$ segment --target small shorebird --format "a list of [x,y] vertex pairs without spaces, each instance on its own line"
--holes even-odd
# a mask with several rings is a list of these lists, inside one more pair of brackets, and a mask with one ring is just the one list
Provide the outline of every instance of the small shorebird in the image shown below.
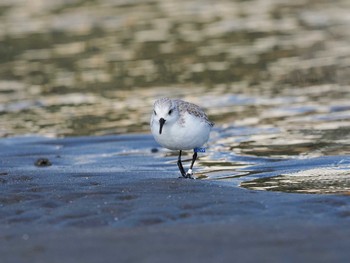
[[[211,129],[214,125],[214,123],[210,121],[204,111],[198,106],[194,104],[177,99],[162,98],[155,102],[150,124],[152,133],[156,141],[162,146],[171,150],[179,150],[178,160],[177,164],[182,176],[185,178],[192,178],[193,173],[192,169],[197,157],[197,151],[205,151],[205,149],[201,148],[208,140]],[[183,167],[181,159],[182,150],[194,149],[194,152],[189,170],[186,173]]]

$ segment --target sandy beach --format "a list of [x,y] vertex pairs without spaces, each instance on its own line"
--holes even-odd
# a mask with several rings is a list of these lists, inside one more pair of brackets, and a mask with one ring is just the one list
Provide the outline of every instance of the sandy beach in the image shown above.
[[[1,262],[171,262],[185,261],[190,262],[297,262],[345,262],[348,257],[350,202],[348,196],[295,194],[247,190],[213,180],[188,180],[178,178],[178,170],[168,159],[151,152],[156,145],[150,135],[130,135],[124,136],[81,137],[61,139],[52,139],[40,137],[22,137],[1,140],[1,185],[0,254]],[[52,166],[42,167],[34,166],[37,158],[47,158],[52,162]]]

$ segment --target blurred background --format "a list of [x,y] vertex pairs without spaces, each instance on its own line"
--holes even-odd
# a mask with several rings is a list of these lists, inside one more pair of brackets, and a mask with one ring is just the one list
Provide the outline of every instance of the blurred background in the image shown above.
[[[299,0],[295,1],[275,0],[210,1],[206,0],[61,0],[55,1],[37,0],[0,0],[0,137],[28,134],[52,136],[98,135],[128,133],[149,133],[149,121],[152,105],[155,99],[162,96],[182,98],[198,104],[204,108],[220,128],[241,127],[240,135],[253,134],[266,134],[267,143],[286,143],[286,136],[303,148],[316,141],[328,145],[326,153],[345,152],[344,143],[348,143],[350,126],[350,2],[346,0],[329,1],[321,0]],[[291,154],[298,153],[298,147],[290,147]],[[231,132],[226,138],[236,135]],[[244,151],[244,143],[240,148]]]

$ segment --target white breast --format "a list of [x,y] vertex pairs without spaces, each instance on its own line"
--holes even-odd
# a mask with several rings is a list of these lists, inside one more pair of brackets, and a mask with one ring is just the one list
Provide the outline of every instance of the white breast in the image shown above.
[[178,121],[172,124],[166,123],[163,127],[162,134],[159,134],[159,123],[155,120],[151,123],[151,127],[152,133],[156,141],[161,145],[166,148],[173,150],[188,150],[203,146],[207,142],[209,138],[211,127],[208,123],[199,118],[192,115],[186,113],[182,122]]

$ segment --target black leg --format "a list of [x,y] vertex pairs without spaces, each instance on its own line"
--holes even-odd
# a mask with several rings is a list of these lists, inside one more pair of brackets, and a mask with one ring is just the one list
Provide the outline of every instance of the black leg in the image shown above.
[[182,176],[182,177],[186,178],[186,173],[183,167],[181,160],[181,155],[182,151],[180,150],[178,158],[178,160],[177,164],[179,169]]
[[195,162],[197,158],[197,152],[194,152],[191,164],[190,169],[192,169]]
[[192,169],[195,162],[197,158],[197,152],[194,152],[192,159],[192,160],[189,171],[186,173],[186,178],[192,178],[193,172],[192,174]]

